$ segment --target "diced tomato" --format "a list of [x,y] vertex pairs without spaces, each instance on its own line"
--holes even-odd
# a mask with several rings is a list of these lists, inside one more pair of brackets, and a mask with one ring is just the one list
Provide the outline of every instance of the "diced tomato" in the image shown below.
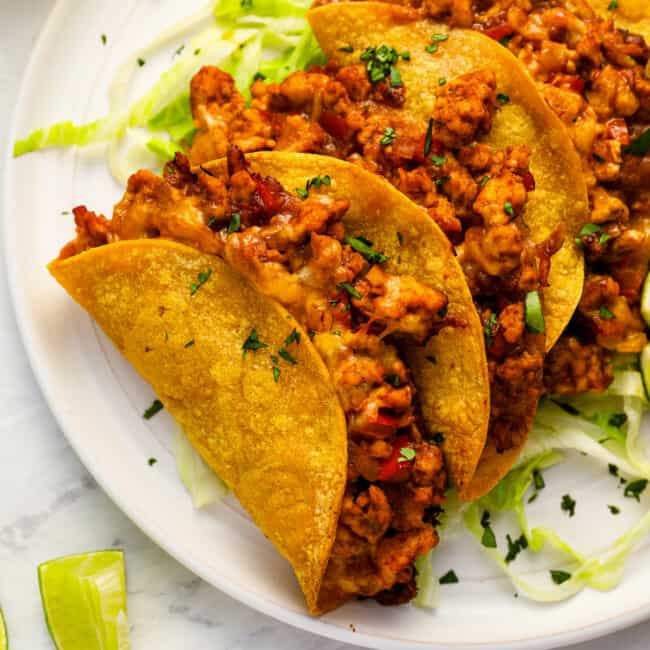
[[608,138],[616,140],[625,146],[631,142],[627,125],[623,118],[611,118],[606,124]]
[[256,185],[256,190],[261,198],[267,213],[272,214],[276,213],[282,206],[280,200],[274,196],[272,192],[267,188],[263,181],[259,181]]
[[574,91],[580,94],[584,93],[585,85],[585,81],[579,77],[574,77],[569,84],[569,88]]
[[406,435],[397,436],[393,444],[393,450],[390,457],[384,462],[380,468],[378,475],[378,480],[383,481],[387,481],[395,477],[398,471],[409,467],[413,462],[409,460],[400,460],[403,448],[410,448],[413,446]]
[[527,192],[535,190],[536,185],[534,175],[528,170],[522,177],[522,181]]
[[321,113],[319,121],[322,127],[331,135],[336,138],[344,139],[350,134],[350,129],[346,120],[332,111],[326,110]]
[[503,23],[496,26],[485,30],[484,33],[495,40],[500,40],[507,37],[513,35],[515,30],[507,23]]

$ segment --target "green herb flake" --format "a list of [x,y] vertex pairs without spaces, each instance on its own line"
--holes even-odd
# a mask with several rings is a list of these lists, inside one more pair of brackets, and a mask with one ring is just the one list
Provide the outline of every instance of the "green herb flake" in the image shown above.
[[445,440],[444,434],[441,432],[435,432],[433,435],[429,436],[428,440],[433,443],[437,445],[441,445]]
[[434,119],[430,118],[428,124],[424,142],[424,156],[427,157],[431,150],[433,138],[432,139],[433,125],[433,120]]
[[198,48],[194,50],[194,56],[198,56],[201,52],[201,48]]
[[504,93],[498,93],[496,96],[497,101],[501,104],[504,105],[510,102],[510,96]]
[[450,180],[451,180],[451,176],[441,176],[443,177],[435,178],[434,182],[436,186],[441,186]]
[[615,316],[606,306],[602,305],[601,305],[599,309],[599,315],[601,319],[606,320],[610,320],[615,318]]
[[406,51],[400,53],[400,57],[405,61],[410,61],[411,59],[411,57],[410,52]]
[[402,447],[400,450],[400,455],[397,462],[410,462],[414,460],[416,456],[416,452],[413,448],[409,447]]
[[391,87],[396,88],[402,87],[403,84],[400,71],[395,67],[391,65],[390,72],[390,83]]
[[569,494],[565,494],[562,498],[561,504],[561,508],[563,511],[568,513],[569,517],[573,517],[575,514],[576,502]]
[[438,44],[433,43],[425,47],[425,51],[432,54],[437,52],[439,48]]
[[149,420],[162,410],[164,407],[161,401],[156,398],[149,407],[144,411],[143,417],[145,420]]
[[227,234],[231,234],[240,230],[241,226],[241,216],[238,212],[232,214],[227,230]]
[[380,145],[385,146],[392,144],[396,136],[396,132],[394,128],[390,127],[385,127],[383,135],[379,141]]
[[309,192],[310,188],[314,187],[318,189],[322,186],[331,186],[331,177],[328,175],[324,175],[322,176],[317,176],[310,179],[306,182],[305,191]]
[[510,202],[506,202],[503,207],[504,207],[504,211],[511,217],[515,216],[514,210],[512,205]]
[[446,85],[447,81],[446,78],[442,77],[438,79],[438,84],[439,86],[443,86]]
[[431,36],[431,41],[434,42],[443,42],[448,40],[449,38],[449,34],[435,33]]
[[560,585],[566,582],[572,578],[571,574],[567,572],[560,570],[550,570],[550,575],[552,580],[555,584]]
[[389,78],[391,87],[401,87],[402,83],[399,71],[395,66],[401,56],[397,52],[394,48],[383,45],[379,47],[369,47],[360,55],[360,60],[366,63],[366,67],[368,78],[373,85],[384,79]]
[[139,67],[143,67],[146,63],[146,60],[143,58],[139,57],[137,60]]
[[635,481],[634,481],[627,484],[624,491],[624,496],[629,498],[633,498],[640,502],[640,495],[644,492],[647,487],[648,483],[648,479],[640,479]]
[[208,228],[212,229],[213,226],[217,223],[217,219],[215,217],[211,217],[207,223],[208,224],[206,224]]
[[608,420],[608,425],[617,428],[622,427],[626,423],[628,418],[626,413],[613,413]]
[[273,375],[274,380],[277,384],[280,378],[281,372],[279,368],[275,366],[274,365],[272,369]]
[[617,515],[621,513],[620,508],[619,508],[616,506],[612,505],[608,505],[607,507],[612,515]]
[[190,295],[195,295],[198,290],[209,280],[213,272],[212,268],[207,270],[209,271],[204,272],[200,272],[197,277],[197,282],[190,285]]
[[526,326],[529,332],[536,334],[544,333],[545,329],[545,324],[543,311],[539,294],[537,291],[527,292],[525,299],[525,318]]
[[437,358],[433,355],[429,355],[425,357],[428,362],[434,365],[438,364],[437,363]]
[[350,44],[347,45],[337,49],[341,52],[351,53],[355,50],[354,49],[352,45]]
[[618,9],[619,5],[618,4],[618,0],[611,0],[608,5],[607,8],[608,11],[612,11]]
[[484,333],[486,345],[489,348],[491,348],[494,340],[494,337],[498,323],[496,315],[494,313],[490,313],[484,324]]
[[513,541],[509,534],[506,536],[508,545],[508,552],[505,558],[505,562],[508,564],[516,559],[521,551],[525,550],[528,546],[528,542],[526,536],[522,534],[518,539]]
[[535,470],[533,473],[533,479],[535,488],[538,492],[546,487],[545,481],[543,476],[539,470]]
[[479,183],[480,187],[484,187],[488,182],[490,180],[490,176],[488,175],[487,175],[483,177]]
[[180,56],[184,50],[185,49],[185,45],[184,44],[177,48],[177,49],[174,54],[176,56]]
[[401,385],[401,380],[398,374],[391,374],[386,376],[385,377],[385,381],[391,385],[396,388],[399,388]]
[[615,465],[610,463],[608,466],[609,472],[612,476],[617,477],[619,476],[619,470],[618,466]]
[[490,514],[488,511],[484,511],[481,520],[481,525],[484,529],[481,541],[482,545],[487,548],[497,548],[497,544],[496,537],[491,527],[490,522]]
[[286,360],[288,362],[293,365],[297,365],[297,360],[284,348],[280,348],[278,351],[279,356]]
[[191,339],[184,344],[184,348],[186,348],[186,349],[195,345],[195,340],[193,339]]
[[337,285],[337,287],[346,291],[353,297],[358,299],[363,298],[359,291],[355,288],[348,282],[344,282]]
[[148,465],[151,466],[155,465],[158,462],[156,458],[152,457],[148,459]]
[[435,155],[431,155],[431,161],[437,166],[441,166],[447,162],[447,158],[443,156],[438,156],[434,154]]
[[290,334],[289,334],[285,340],[285,345],[288,346],[294,343],[297,345],[300,343],[301,336],[299,332],[294,328]]
[[106,34],[102,34],[101,37],[102,44],[105,45],[107,44],[107,36]]
[[643,156],[650,151],[650,127],[642,134],[623,149],[623,153],[641,156]]
[[252,329],[251,333],[247,338],[242,346],[243,354],[245,358],[247,351],[256,351],[261,349],[268,348],[268,344],[260,341],[256,329]]
[[456,574],[453,570],[449,570],[446,574],[439,578],[439,584],[443,585],[450,584],[458,584],[459,580]]
[[402,246],[404,241],[403,235],[401,232],[397,232],[396,234],[399,245]]
[[346,236],[343,240],[344,243],[348,245],[363,256],[370,264],[381,264],[388,261],[389,257],[383,253],[372,248],[372,243],[361,237],[356,237]]

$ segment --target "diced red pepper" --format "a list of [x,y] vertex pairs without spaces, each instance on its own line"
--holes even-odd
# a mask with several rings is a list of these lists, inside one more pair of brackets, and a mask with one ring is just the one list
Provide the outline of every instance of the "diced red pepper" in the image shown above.
[[574,91],[580,94],[584,93],[585,85],[585,81],[579,77],[575,77],[569,84],[569,88]]
[[410,448],[413,446],[406,435],[397,436],[393,444],[393,450],[390,457],[382,464],[378,474],[378,480],[383,481],[387,481],[394,477],[399,470],[409,467],[413,462],[409,460],[400,460],[403,448]]
[[522,181],[527,192],[534,191],[536,186],[535,179],[533,175],[529,170],[522,176]]
[[606,124],[608,138],[616,140],[625,146],[631,142],[627,125],[623,118],[613,118],[608,120]]
[[496,26],[485,30],[484,33],[495,40],[499,41],[502,39],[512,35],[516,31],[507,23],[503,23]]
[[329,110],[326,110],[321,113],[319,121],[321,126],[331,135],[336,138],[344,139],[350,134],[350,129],[346,119]]
[[281,203],[266,186],[263,181],[261,181],[256,183],[256,190],[261,198],[267,213],[272,214],[276,213],[281,207]]

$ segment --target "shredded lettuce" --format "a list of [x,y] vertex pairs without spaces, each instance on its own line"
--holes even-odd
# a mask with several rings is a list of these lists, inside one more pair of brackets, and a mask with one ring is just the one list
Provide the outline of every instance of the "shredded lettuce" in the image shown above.
[[228,488],[206,464],[193,447],[183,431],[177,428],[174,439],[174,454],[179,475],[182,481],[190,494],[195,508],[200,508],[221,501],[228,492]]
[[[39,150],[54,147],[86,146],[108,142],[108,160],[111,173],[122,184],[134,170],[131,162],[146,160],[152,167],[167,156],[187,147],[196,131],[190,108],[188,90],[190,79],[204,65],[217,65],[231,73],[240,91],[250,100],[249,86],[258,72],[269,81],[280,81],[291,72],[325,60],[304,16],[310,4],[307,0],[257,0],[253,3],[239,0],[226,0],[222,2],[211,2],[199,11],[166,30],[147,46],[133,53],[119,68],[109,88],[109,115],[88,124],[76,125],[68,120],[37,130],[15,143],[13,152],[16,157]],[[150,57],[164,47],[191,33],[195,34],[171,66],[145,94],[133,103],[129,103],[129,88],[138,68],[137,59]],[[148,138],[135,138],[136,145],[124,142],[138,129],[146,131]]]
[[416,577],[417,593],[416,598],[412,601],[415,606],[425,609],[436,609],[439,604],[440,595],[439,582],[433,571],[432,557],[433,551],[431,550],[425,554],[418,557],[415,562],[415,566],[417,573]]
[[549,527],[530,528],[525,511],[526,495],[533,481],[535,471],[548,467],[562,460],[559,450],[577,450],[607,465],[616,466],[621,474],[636,478],[650,478],[650,461],[641,441],[641,422],[646,395],[638,368],[638,363],[625,363],[624,369],[616,370],[614,382],[603,395],[587,394],[556,401],[548,398],[542,402],[530,437],[519,463],[489,494],[470,505],[464,516],[466,526],[480,544],[484,531],[481,519],[483,510],[495,513],[511,512],[515,514],[531,551],[538,553],[547,545],[564,556],[569,577],[555,585],[546,573],[538,580],[518,574],[497,549],[483,547],[484,552],[499,566],[523,595],[540,602],[557,602],[570,597],[587,587],[599,590],[610,590],[620,583],[627,558],[643,538],[650,533],[650,511],[604,551],[587,556],[575,549]]

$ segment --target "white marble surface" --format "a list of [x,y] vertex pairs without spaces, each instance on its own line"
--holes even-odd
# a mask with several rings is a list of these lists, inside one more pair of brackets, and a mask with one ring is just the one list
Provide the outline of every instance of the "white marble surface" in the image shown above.
[[[5,612],[13,650],[44,650],[52,648],[43,620],[36,575],[36,565],[45,560],[72,553],[112,547],[124,548],[127,560],[129,605],[133,650],[203,650],[218,648],[329,650],[349,648],[290,628],[241,605],[202,582],[150,542],[109,500],[82,466],[49,413],[30,370],[12,312],[4,272],[0,276],[0,357],[3,366],[0,375],[0,604]],[[3,144],[7,146],[2,128],[7,124],[22,73],[37,34],[54,0],[0,0],[0,132]],[[650,622],[606,638],[577,646],[576,650],[647,650],[650,646]]]

